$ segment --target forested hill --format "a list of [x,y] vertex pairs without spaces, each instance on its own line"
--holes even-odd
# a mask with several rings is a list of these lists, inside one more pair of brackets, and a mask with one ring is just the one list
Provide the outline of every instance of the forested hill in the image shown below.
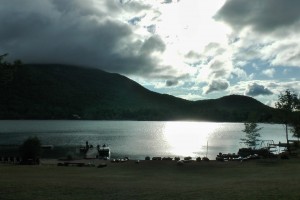
[[250,118],[260,121],[271,121],[275,110],[267,106],[250,97],[234,95],[228,96],[213,100],[189,101],[169,95],[156,93],[148,90],[137,83],[119,74],[109,73],[96,69],[62,65],[47,65],[22,65],[18,67],[13,71],[11,80],[5,82],[1,81],[0,115],[0,119],[84,119],[127,120],[198,120],[221,121],[245,121]]

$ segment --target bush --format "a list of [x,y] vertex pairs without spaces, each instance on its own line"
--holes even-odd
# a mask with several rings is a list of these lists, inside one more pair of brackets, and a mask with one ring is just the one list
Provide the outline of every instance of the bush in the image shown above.
[[20,148],[20,153],[22,158],[22,162],[25,164],[39,164],[39,160],[41,153],[41,144],[40,140],[36,137],[30,137],[24,141]]
[[205,157],[203,157],[202,160],[205,161],[209,161],[209,158]]
[[197,157],[196,160],[196,162],[201,162],[201,157]]
[[282,153],[280,156],[281,159],[285,160],[289,159],[289,155],[286,153]]

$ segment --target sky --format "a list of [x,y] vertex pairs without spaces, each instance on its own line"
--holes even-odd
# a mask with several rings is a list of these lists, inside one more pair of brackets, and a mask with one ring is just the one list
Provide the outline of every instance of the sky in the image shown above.
[[280,93],[288,89],[300,95],[300,0],[294,0],[151,0],[21,0],[0,0],[0,54],[9,53],[9,60],[20,59],[25,63],[56,63],[98,68],[105,71],[123,74],[147,88],[155,92],[164,93],[190,100],[198,100],[219,98],[226,95],[235,94],[251,96],[265,104],[273,106]]

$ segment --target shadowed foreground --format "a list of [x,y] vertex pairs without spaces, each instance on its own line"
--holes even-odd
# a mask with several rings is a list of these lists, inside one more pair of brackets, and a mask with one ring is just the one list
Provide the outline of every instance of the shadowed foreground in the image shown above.
[[187,163],[182,166],[177,166],[174,161],[143,161],[136,165],[133,161],[122,163],[106,163],[109,165],[104,168],[88,167],[80,167],[70,166],[68,167],[45,164],[45,163],[40,166],[26,166],[0,165],[0,199],[61,199],[65,200],[88,199],[169,199],[237,199],[300,199],[300,159],[295,160],[263,160],[247,162],[218,162],[214,161],[195,163]]

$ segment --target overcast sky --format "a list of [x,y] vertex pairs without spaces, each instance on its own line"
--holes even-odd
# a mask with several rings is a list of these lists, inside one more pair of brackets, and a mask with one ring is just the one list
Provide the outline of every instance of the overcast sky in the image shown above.
[[127,76],[153,91],[164,93],[191,100],[215,98],[231,94],[239,94],[251,96],[271,106],[277,98],[279,93],[287,89],[300,93],[300,0],[295,0],[164,0],[9,0],[0,0],[0,54],[9,53],[11,59],[20,59],[25,63],[56,63],[95,67],[110,72],[116,72]]

